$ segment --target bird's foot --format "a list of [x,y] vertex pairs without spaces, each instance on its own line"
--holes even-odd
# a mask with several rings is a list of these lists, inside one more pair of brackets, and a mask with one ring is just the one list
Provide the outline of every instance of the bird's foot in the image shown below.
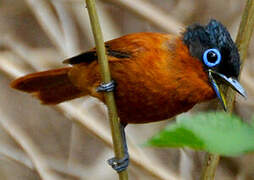
[[111,82],[107,83],[102,83],[97,87],[96,91],[99,92],[110,92],[114,91],[116,84],[115,86],[115,82],[113,79]]
[[119,159],[119,160],[115,158],[115,157],[108,160],[107,161],[110,166],[115,170],[118,172],[124,171],[128,166],[129,164],[129,155],[127,154],[125,154],[123,158]]

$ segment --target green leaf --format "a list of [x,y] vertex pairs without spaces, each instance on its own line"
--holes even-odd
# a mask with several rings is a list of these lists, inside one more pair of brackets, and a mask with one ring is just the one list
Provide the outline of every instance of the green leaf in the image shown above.
[[203,113],[193,116],[183,116],[177,120],[177,122],[172,125],[170,125],[149,140],[146,145],[150,146],[161,147],[189,147],[197,150],[201,150],[216,154],[227,156],[234,156],[244,154],[244,153],[254,151],[254,127],[248,124],[243,122],[236,116],[221,112],[215,113]]

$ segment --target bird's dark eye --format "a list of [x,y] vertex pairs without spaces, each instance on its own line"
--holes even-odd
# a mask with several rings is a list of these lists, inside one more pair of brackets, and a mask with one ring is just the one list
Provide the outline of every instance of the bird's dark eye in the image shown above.
[[213,67],[217,65],[221,62],[221,54],[219,50],[214,48],[210,49],[208,49],[204,52],[203,57],[203,61],[205,65],[209,67]]

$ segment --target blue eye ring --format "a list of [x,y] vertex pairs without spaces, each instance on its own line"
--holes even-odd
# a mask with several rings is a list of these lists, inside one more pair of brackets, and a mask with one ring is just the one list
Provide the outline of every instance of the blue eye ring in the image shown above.
[[[205,65],[209,67],[213,67],[217,65],[221,62],[221,54],[219,50],[214,48],[210,48],[212,49],[208,49],[204,52],[203,57],[203,61]],[[212,56],[213,54],[216,58],[216,60],[213,59],[212,61],[214,62],[211,62],[211,59],[210,61],[208,55],[209,53],[213,53]]]

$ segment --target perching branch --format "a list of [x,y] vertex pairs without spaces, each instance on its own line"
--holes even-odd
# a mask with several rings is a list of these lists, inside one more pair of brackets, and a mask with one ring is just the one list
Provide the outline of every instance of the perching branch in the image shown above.
[[[236,44],[239,50],[241,62],[242,63],[241,70],[242,68],[247,55],[247,52],[249,44],[254,28],[254,0],[247,0],[247,2],[243,13],[241,22],[236,40]],[[215,155],[208,153],[207,152],[203,171],[201,179],[204,180],[213,180],[215,176],[216,167],[217,167],[219,160],[219,155]],[[226,96],[227,108],[229,113],[233,112],[235,97],[235,93],[233,90],[222,84],[221,85],[221,86]],[[222,110],[221,109],[220,105],[218,105],[218,109]]]
[[[93,0],[86,0],[86,3],[88,11],[90,18],[90,22],[92,27],[98,58],[98,62],[99,62],[102,79],[102,82],[107,83],[111,82],[111,77],[107,58],[105,48],[103,37],[100,26],[98,17],[95,6],[95,1]],[[116,158],[120,159],[124,157],[124,149],[123,142],[120,130],[120,126],[115,101],[113,92],[108,92],[104,94],[105,96],[105,100],[108,108],[110,123],[113,142],[114,150]],[[120,180],[126,180],[128,179],[128,175],[126,170],[123,171],[118,173],[119,177]]]

